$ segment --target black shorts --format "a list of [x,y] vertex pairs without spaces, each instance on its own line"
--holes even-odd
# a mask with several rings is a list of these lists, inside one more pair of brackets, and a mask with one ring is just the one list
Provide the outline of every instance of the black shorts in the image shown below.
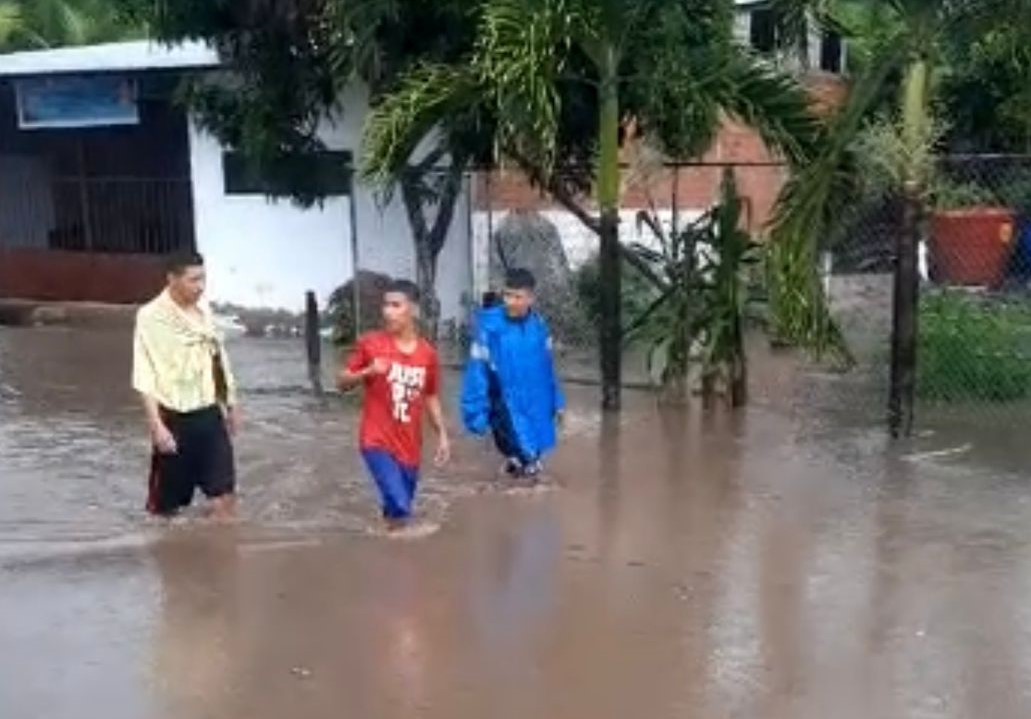
[[178,450],[175,454],[162,454],[155,449],[152,458],[147,508],[152,514],[171,515],[191,504],[196,489],[200,489],[207,498],[216,498],[235,492],[235,465],[233,449],[222,410],[215,406],[188,413],[179,413],[161,409],[161,415],[166,426],[175,438]]

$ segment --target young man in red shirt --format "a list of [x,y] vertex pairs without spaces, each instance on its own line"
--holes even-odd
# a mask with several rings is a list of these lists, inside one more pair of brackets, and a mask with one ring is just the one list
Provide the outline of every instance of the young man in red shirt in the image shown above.
[[390,531],[402,529],[410,521],[418,481],[422,450],[422,416],[424,407],[438,436],[438,445],[435,458],[438,466],[448,462],[450,455],[450,442],[444,421],[440,399],[440,372],[437,352],[431,344],[420,336],[417,325],[419,295],[417,287],[409,281],[396,280],[384,292],[382,309],[384,329],[361,337],[339,377],[340,389],[349,390],[363,384],[365,389],[360,434],[361,453],[380,493],[383,516]]

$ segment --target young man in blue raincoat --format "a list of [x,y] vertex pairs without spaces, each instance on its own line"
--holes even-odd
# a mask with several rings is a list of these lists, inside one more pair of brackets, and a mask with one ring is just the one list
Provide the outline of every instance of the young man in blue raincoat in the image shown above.
[[473,340],[464,380],[462,398],[462,414],[466,429],[477,436],[492,432],[495,445],[506,461],[505,471],[513,477],[536,479],[542,470],[542,458],[557,446],[557,426],[565,409],[565,399],[555,371],[550,333],[546,322],[534,309],[536,282],[529,270],[515,269],[507,272],[502,304],[481,309],[476,319]]

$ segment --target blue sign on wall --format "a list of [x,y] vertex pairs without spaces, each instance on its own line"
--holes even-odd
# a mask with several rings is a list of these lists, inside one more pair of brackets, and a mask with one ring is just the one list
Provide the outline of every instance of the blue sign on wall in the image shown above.
[[133,80],[120,76],[68,76],[25,79],[16,81],[16,88],[19,128],[27,129],[68,128],[139,124],[136,86]]

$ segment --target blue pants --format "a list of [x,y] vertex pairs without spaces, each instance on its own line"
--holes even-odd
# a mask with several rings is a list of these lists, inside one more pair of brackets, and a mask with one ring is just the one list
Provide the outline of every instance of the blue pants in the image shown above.
[[408,466],[399,462],[392,454],[383,450],[370,449],[361,451],[363,458],[375,482],[381,498],[383,516],[388,519],[406,519],[411,517],[413,504],[419,477],[419,467]]

